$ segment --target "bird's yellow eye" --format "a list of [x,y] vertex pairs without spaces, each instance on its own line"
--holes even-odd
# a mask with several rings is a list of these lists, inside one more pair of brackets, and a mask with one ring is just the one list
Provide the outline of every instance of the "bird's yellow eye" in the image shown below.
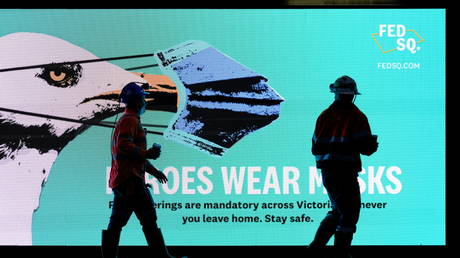
[[55,81],[61,81],[66,77],[66,73],[62,72],[50,71],[50,73],[49,74],[51,79]]
[[75,86],[78,82],[82,74],[82,67],[78,64],[65,64],[51,64],[44,67],[43,66],[42,70],[35,76],[41,78],[47,82],[51,86],[61,87],[63,88]]

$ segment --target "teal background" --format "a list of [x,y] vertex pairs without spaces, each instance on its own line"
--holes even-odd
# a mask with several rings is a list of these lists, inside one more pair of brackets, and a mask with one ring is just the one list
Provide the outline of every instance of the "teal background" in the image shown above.
[[[333,95],[329,93],[328,85],[341,75],[348,75],[356,80],[361,94],[355,103],[368,117],[373,133],[379,134],[380,150],[371,157],[363,157],[363,166],[398,166],[403,171],[398,177],[402,184],[402,191],[396,195],[363,193],[362,201],[389,202],[388,208],[381,210],[363,209],[354,240],[355,245],[445,245],[445,219],[445,10],[391,9],[357,9],[222,10],[0,10],[0,36],[16,32],[37,32],[59,37],[90,51],[101,58],[152,53],[192,39],[204,41],[269,79],[269,84],[286,100],[282,104],[280,117],[268,126],[242,139],[221,158],[215,158],[187,146],[152,135],[148,136],[148,143],[157,142],[163,146],[163,154],[154,164],[159,167],[208,166],[213,169],[214,191],[208,195],[159,194],[154,196],[155,201],[180,202],[236,201],[263,202],[327,201],[327,197],[319,189],[315,195],[308,194],[308,168],[316,163],[310,152],[312,135],[317,116],[333,101]],[[93,127],[81,134],[61,152],[53,167],[48,181],[42,192],[40,207],[33,217],[33,245],[100,245],[100,230],[107,226],[110,213],[108,203],[113,196],[105,194],[105,172],[110,163],[110,129]],[[310,241],[326,210],[294,210],[249,211],[157,210],[159,224],[169,245],[304,245]],[[301,195],[224,195],[221,187],[220,166],[261,166],[263,170],[268,166],[276,166],[280,172],[282,166],[295,166],[301,171],[300,186]],[[378,32],[378,24],[403,24],[409,29],[416,29],[425,40],[418,53],[398,52],[382,54],[370,34]],[[214,215],[297,215],[304,213],[315,219],[312,223],[276,224],[213,224],[181,225],[181,216],[199,215],[204,213]],[[122,235],[121,245],[146,245],[140,226],[134,214]],[[420,70],[381,70],[376,67],[379,62],[414,62],[422,64]],[[143,116],[143,122],[168,124],[173,114],[164,112],[149,112]],[[144,58],[112,62],[124,68],[150,64]],[[162,74],[158,68],[141,70],[147,73]]]

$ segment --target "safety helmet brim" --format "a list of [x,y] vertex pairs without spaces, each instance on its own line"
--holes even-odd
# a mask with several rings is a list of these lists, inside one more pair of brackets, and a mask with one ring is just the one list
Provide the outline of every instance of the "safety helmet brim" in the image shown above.
[[362,93],[358,92],[356,82],[350,77],[345,75],[340,77],[334,82],[335,83],[330,84],[329,88],[332,93],[340,94],[353,95],[362,95],[360,94]]
[[361,93],[357,91],[355,92],[356,91],[344,90],[340,89],[337,89],[329,91],[332,93],[338,94],[353,95],[361,95]]

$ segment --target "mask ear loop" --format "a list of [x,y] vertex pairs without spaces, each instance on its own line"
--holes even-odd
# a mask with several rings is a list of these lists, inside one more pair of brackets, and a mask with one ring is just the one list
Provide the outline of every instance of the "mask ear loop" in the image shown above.
[[[118,120],[118,118],[119,112],[117,112],[114,123],[114,126],[112,127],[110,143],[111,143],[110,146],[110,153],[112,153],[112,149],[114,142],[114,138],[113,140],[114,134],[114,130],[116,126],[116,124]],[[118,102],[119,107],[121,108],[121,97],[120,95]],[[113,157],[112,158],[113,160]]]

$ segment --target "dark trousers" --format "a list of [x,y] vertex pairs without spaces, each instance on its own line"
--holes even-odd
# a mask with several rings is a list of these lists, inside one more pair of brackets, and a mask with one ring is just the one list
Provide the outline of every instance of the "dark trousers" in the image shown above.
[[119,240],[122,229],[127,223],[133,211],[139,220],[151,253],[156,257],[161,258],[174,258],[169,253],[165,245],[164,239],[161,231],[156,224],[157,218],[153,200],[150,191],[144,183],[142,179],[138,178],[133,178],[114,188],[113,187],[114,196],[114,200],[109,224],[107,230],[103,230],[102,235],[102,254],[104,258],[117,258]]
[[332,210],[328,212],[322,223],[333,225],[336,225],[334,230],[341,232],[356,233],[356,227],[359,217],[361,204],[361,200],[359,184],[357,178],[357,174],[354,172],[339,170],[323,170],[321,171],[322,175],[323,184],[327,191],[332,206]]
[[350,257],[348,251],[351,245],[353,235],[356,231],[356,227],[359,217],[361,203],[360,190],[357,178],[357,173],[341,169],[321,169],[323,184],[328,193],[332,208],[321,222],[317,230],[314,239],[310,244],[311,250],[321,251],[326,245],[332,236],[335,236],[334,241],[334,245],[336,253],[336,257]]
[[152,197],[150,191],[140,178],[134,177],[118,186],[113,189],[114,197],[112,212],[107,230],[114,232],[121,232],[122,228],[126,225],[133,212],[139,220],[144,232],[146,229],[157,228],[157,217]]

